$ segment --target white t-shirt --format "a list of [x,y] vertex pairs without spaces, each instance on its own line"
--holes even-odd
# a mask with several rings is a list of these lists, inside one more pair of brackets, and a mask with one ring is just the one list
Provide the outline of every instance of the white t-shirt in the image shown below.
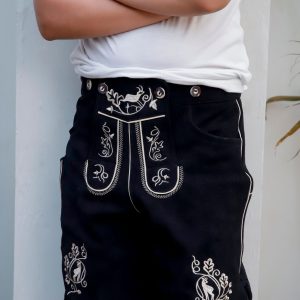
[[163,21],[126,32],[108,36],[93,38],[80,39],[70,55],[70,61],[74,66],[75,74],[89,78],[114,77],[124,76],[133,77],[155,77],[164,79],[170,82],[182,84],[199,84],[222,88],[229,92],[242,92],[248,88],[247,84],[252,76],[248,69],[249,62],[244,43],[244,32],[240,22],[240,0],[231,0],[225,8],[214,13],[205,15],[172,17]]

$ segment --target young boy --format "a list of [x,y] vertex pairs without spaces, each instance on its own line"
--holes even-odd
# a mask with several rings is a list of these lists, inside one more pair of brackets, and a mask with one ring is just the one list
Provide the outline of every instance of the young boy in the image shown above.
[[60,160],[60,172],[62,205],[61,216],[62,237],[61,241],[62,269],[65,285],[65,299],[100,300],[126,299],[131,300],[190,300],[252,300],[252,293],[243,263],[244,220],[253,189],[253,179],[245,163],[245,141],[243,111],[241,96],[251,78],[248,68],[249,62],[243,40],[243,30],[240,24],[239,0],[61,0],[34,0],[38,25],[42,35],[46,40],[65,39],[80,39],[69,57],[81,81],[81,94],[76,105],[76,111],[65,154]]

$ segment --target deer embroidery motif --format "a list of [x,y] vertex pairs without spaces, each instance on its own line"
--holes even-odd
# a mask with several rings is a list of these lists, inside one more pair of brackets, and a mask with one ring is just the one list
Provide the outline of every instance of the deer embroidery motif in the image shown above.
[[126,115],[132,115],[137,113],[142,110],[149,101],[149,107],[153,109],[157,110],[157,105],[156,103],[158,99],[154,98],[150,87],[149,90],[149,94],[145,94],[143,86],[139,85],[137,88],[138,90],[136,94],[126,94],[125,96],[121,95],[117,92],[112,89],[108,90],[106,83],[100,83],[99,90],[101,93],[106,95],[108,101],[112,103],[112,105],[106,108],[106,109],[112,113],[114,112],[119,114]]
[[67,294],[74,293],[81,294],[81,290],[78,287],[79,284],[83,288],[87,286],[87,282],[85,279],[86,273],[86,269],[83,260],[87,260],[87,252],[83,243],[82,247],[81,245],[80,252],[78,246],[74,243],[72,243],[71,251],[64,256],[64,264],[65,280],[66,284],[71,285],[71,290],[67,292]]
[[196,286],[197,296],[194,300],[230,300],[229,296],[232,292],[232,282],[228,282],[228,276],[224,273],[221,274],[220,270],[214,268],[214,264],[212,259],[208,258],[203,264],[203,272],[200,266],[200,261],[193,256],[192,266],[192,270],[195,275],[200,276],[196,282]]

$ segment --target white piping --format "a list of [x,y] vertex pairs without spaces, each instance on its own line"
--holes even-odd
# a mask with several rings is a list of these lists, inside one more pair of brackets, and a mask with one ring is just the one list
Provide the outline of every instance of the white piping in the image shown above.
[[117,181],[120,169],[121,160],[122,148],[123,141],[122,140],[122,133],[121,124],[118,120],[117,125],[117,136],[118,134],[117,141],[116,162],[113,176],[112,177],[110,184],[106,187],[102,189],[96,189],[91,187],[88,182],[87,178],[88,162],[88,158],[85,162],[84,169],[84,178],[89,191],[96,195],[102,195],[109,192],[115,185]]
[[[242,261],[243,254],[244,250],[244,225],[247,208],[252,194],[252,190],[253,182],[251,175],[245,169],[245,173],[248,177],[250,182],[249,187],[246,204],[244,208],[242,219],[241,230],[241,250],[240,255],[239,272],[240,272]],[[241,141],[241,157],[242,155],[243,144],[244,142],[241,134],[240,127],[241,109],[240,105],[236,98],[236,102],[238,106],[239,110],[238,129]]]
[[108,114],[106,114],[100,111],[98,111],[98,115],[99,114],[115,119],[126,123],[134,123],[138,121],[144,121],[158,118],[165,117],[165,115],[159,115],[147,118],[137,119],[139,120],[126,121],[122,119],[112,116]]
[[146,187],[146,191],[153,195],[160,197],[165,197],[171,195],[181,186],[183,179],[183,170],[182,166],[177,166],[177,180],[175,185],[171,190],[164,192],[157,192],[152,190],[148,184],[147,175],[147,167],[145,157],[144,144],[143,140],[142,125],[141,121],[140,121],[136,123],[137,135],[138,140],[137,138],[139,148],[141,147],[140,155],[141,163],[142,164],[141,168],[143,183],[144,183]]
[[249,178],[250,182],[248,195],[247,197],[247,201],[244,210],[242,219],[241,236],[241,242],[242,240],[241,248],[242,246],[241,250],[240,263],[239,269],[241,268],[242,258],[244,250],[244,241],[243,243],[244,237],[244,224],[247,208],[252,194],[251,189],[252,191],[252,182],[253,182],[251,177],[248,172],[245,172]]

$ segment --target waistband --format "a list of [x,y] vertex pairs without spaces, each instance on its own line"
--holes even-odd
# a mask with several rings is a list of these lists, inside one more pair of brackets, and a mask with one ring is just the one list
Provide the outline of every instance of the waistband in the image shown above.
[[189,85],[172,83],[160,78],[155,78],[151,77],[145,78],[136,78],[123,76],[119,77],[95,78],[88,78],[81,75],[81,91],[82,95],[89,93],[105,93],[110,90],[113,92],[117,91],[120,95],[128,95],[132,97],[146,94],[159,99],[171,99],[177,103],[184,104],[194,103],[199,101],[202,102],[208,102],[229,101],[241,97],[241,93],[228,92],[220,88],[203,85],[197,85],[193,84]]

